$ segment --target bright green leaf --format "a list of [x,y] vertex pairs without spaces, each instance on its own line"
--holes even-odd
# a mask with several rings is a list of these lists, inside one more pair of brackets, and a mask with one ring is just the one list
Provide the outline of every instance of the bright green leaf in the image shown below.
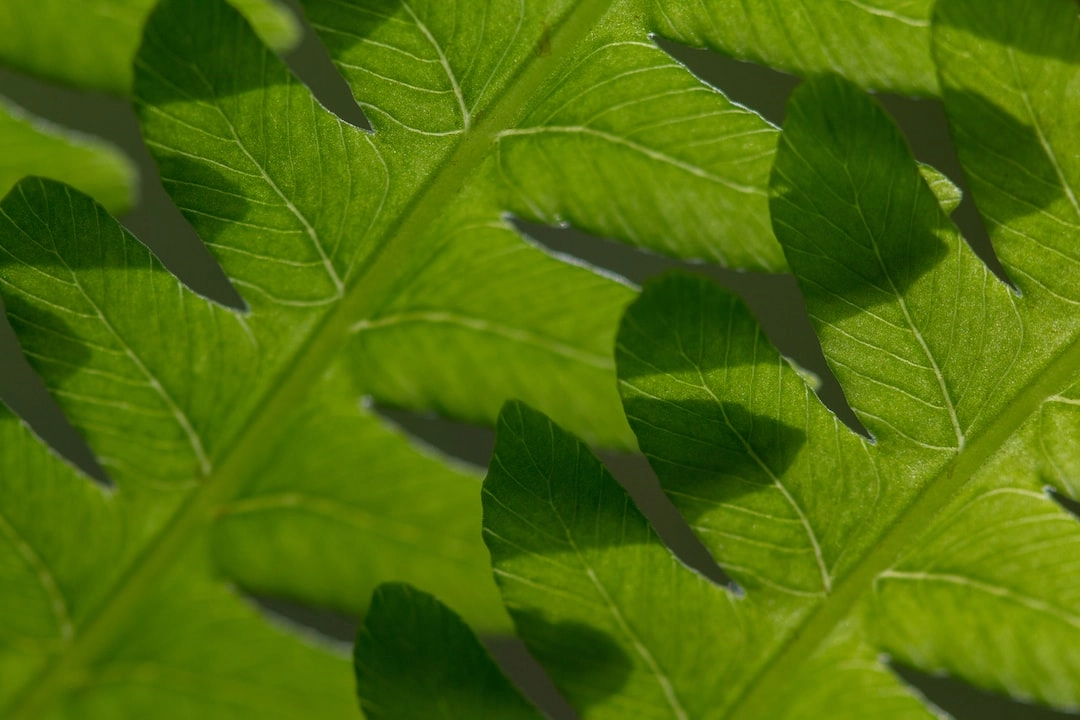
[[[838,693],[857,685],[856,679],[816,674],[815,661],[848,636],[928,672],[946,671],[979,685],[1067,709],[1080,703],[1080,659],[1071,650],[1077,599],[1064,558],[1080,537],[1078,524],[1046,495],[1035,452],[1039,411],[1076,381],[1076,330],[1066,330],[1067,306],[1052,294],[1031,290],[1020,299],[977,259],[942,213],[898,134],[875,104],[834,79],[804,85],[792,99],[774,170],[772,221],[804,295],[825,354],[858,417],[876,438],[872,445],[838,423],[765,345],[744,312],[722,311],[717,294],[702,283],[674,280],[658,286],[630,310],[620,335],[619,368],[628,415],[667,492],[712,553],[747,592],[747,602],[771,607],[767,625],[778,637],[742,654],[743,663],[757,666],[725,717],[802,717],[803,687]],[[859,713],[871,712],[866,704],[847,701]],[[1042,274],[1062,272],[1060,267],[1043,265]]]
[[0,569],[5,581],[0,586],[0,642],[5,650],[0,656],[0,702],[7,703],[15,690],[41,670],[50,652],[70,641],[76,623],[82,621],[93,607],[93,599],[118,573],[124,534],[123,511],[114,501],[56,457],[5,408],[0,408],[0,487],[4,498],[20,497],[23,502],[12,508],[6,501],[0,514]]
[[[502,216],[485,152],[493,138],[489,128],[440,137],[403,133],[396,124],[370,135],[325,112],[250,33],[228,33],[231,43],[190,29],[188,52],[200,64],[188,65],[167,44],[166,28],[206,23],[204,11],[192,16],[173,4],[166,5],[149,27],[135,91],[146,137],[159,162],[165,185],[258,316],[316,318],[335,306],[333,337],[346,338],[365,392],[402,406],[437,410],[468,420],[491,421],[504,398],[520,393],[542,406],[560,402],[560,418],[580,417],[573,426],[600,443],[631,443],[609,378],[612,364],[605,350],[619,313],[632,296],[632,289],[556,260],[523,242]],[[475,176],[474,187],[449,206],[468,169]],[[419,180],[443,164],[449,167],[430,188]],[[562,368],[537,383],[531,367]],[[559,310],[572,299],[589,310],[575,315]],[[265,105],[284,107],[284,113],[266,115]],[[525,281],[538,290],[525,301]],[[565,393],[567,381],[578,391]]]
[[[532,409],[513,402],[500,415],[496,448],[484,487],[484,531],[499,588],[522,639],[572,705],[589,718],[707,717],[711,707],[719,707],[728,693],[734,653],[721,639],[726,628],[738,628],[743,621],[733,595],[686,567],[668,551],[622,489],[583,443]],[[682,626],[688,633],[672,632]]]
[[[621,337],[620,371],[630,420],[673,502],[688,516],[703,541],[756,602],[791,603],[787,613],[774,610],[769,624],[800,626],[799,640],[776,648],[737,704],[733,716],[782,716],[803,685],[794,679],[848,613],[864,616],[865,634],[897,658],[931,672],[945,670],[987,687],[1066,708],[1080,703],[1080,662],[1062,636],[1075,632],[1076,596],[1060,558],[1080,537],[1076,522],[1046,496],[1032,446],[1054,440],[1036,435],[1035,420],[1076,378],[1076,326],[1062,298],[1033,286],[1019,299],[974,256],[942,215],[897,134],[873,104],[834,81],[818,81],[796,92],[774,168],[773,223],[804,294],[825,353],[853,408],[878,441],[872,446],[834,423],[792,376],[762,368],[759,334],[729,323],[723,334],[694,328],[725,327],[716,309],[670,314],[679,303],[644,300],[630,312]],[[729,479],[739,464],[702,451],[707,446],[731,447],[751,465]],[[710,433],[701,416],[717,413],[723,441]],[[761,554],[763,541],[786,550],[789,560]],[[1062,267],[1042,261],[1041,276],[1061,278]],[[794,592],[817,591],[823,598],[794,600]],[[1015,245],[1001,254],[1010,273]],[[815,589],[808,581],[816,565],[822,581]],[[663,348],[683,348],[682,358],[664,353]],[[651,319],[643,314],[649,306],[662,312]],[[757,482],[760,492],[738,487]]]
[[[1014,371],[1022,333],[1015,297],[961,240],[911,159],[904,140],[885,118],[882,111],[859,94],[838,90],[836,85],[818,81],[798,91],[774,167],[772,219],[800,285],[827,357],[857,414],[871,432],[888,447],[949,451],[963,448],[972,433],[994,416],[992,403],[1001,401],[1002,384],[1027,380]],[[992,329],[956,343],[967,318],[979,318],[979,323]],[[839,132],[848,134],[842,141],[821,142]],[[840,131],[835,120],[843,113],[849,117]]]
[[119,214],[130,209],[134,203],[136,172],[130,160],[117,149],[93,138],[68,132],[31,116],[0,98],[0,198],[23,176],[41,176],[63,181],[98,200],[110,213]]
[[[941,75],[945,109],[973,197],[1011,280],[1024,292],[1056,294],[1063,306],[1075,306],[1075,279],[1080,252],[1075,239],[1080,229],[1080,155],[1077,151],[1077,119],[1080,115],[1080,23],[1076,3],[1069,0],[1040,0],[1016,14],[1014,3],[947,0],[937,4],[934,48]],[[1047,258],[1059,267],[1057,272],[1045,273]]]
[[[364,5],[307,0],[307,14],[376,130],[411,138],[412,158],[431,158],[428,168],[441,161],[448,139],[468,130],[496,152],[483,167],[488,187],[476,190],[501,210],[546,223],[569,222],[585,230],[672,255],[706,259],[762,269],[780,269],[784,262],[768,227],[765,187],[776,138],[775,128],[700,82],[650,40],[648,27],[630,3],[502,0],[492,3],[403,3],[393,0]],[[514,79],[512,68],[527,66],[531,70]],[[436,39],[451,38],[446,48]]]
[[342,371],[334,367],[287,420],[284,439],[265,454],[247,486],[219,510],[213,533],[214,553],[222,570],[243,586],[261,594],[294,598],[360,615],[380,578],[391,578],[438,589],[448,602],[464,611],[472,624],[489,630],[505,628],[504,615],[489,578],[488,555],[477,540],[481,518],[479,505],[480,477],[473,469],[453,466],[435,452],[416,447],[358,403]]
[[[476,480],[418,452],[360,410],[350,384],[331,374],[308,388],[310,405],[295,405],[291,395],[268,418],[287,463],[255,446],[223,458],[217,440],[237,437],[236,412],[252,412],[247,390],[280,372],[280,364],[264,351],[256,320],[215,305],[189,292],[142,246],[89,199],[53,182],[24,179],[0,206],[0,227],[10,259],[2,268],[7,312],[27,355],[75,425],[83,431],[119,489],[105,496],[37,445],[32,462],[22,461],[16,444],[4,451],[13,468],[5,473],[3,554],[5,639],[2,664],[20,668],[18,682],[5,683],[1,700],[9,717],[36,717],[59,704],[75,703],[92,717],[139,717],[155,698],[138,689],[168,668],[183,676],[165,686],[180,695],[194,683],[217,689],[171,703],[166,717],[232,717],[235,712],[330,718],[351,705],[342,656],[270,629],[219,584],[211,583],[210,561],[254,591],[265,591],[358,612],[357,600],[384,578],[400,578],[450,591],[478,625],[500,626],[476,528]],[[347,565],[331,550],[368,546],[373,562]],[[415,528],[438,534],[444,556],[430,558]],[[47,514],[70,492],[74,517],[68,522]],[[184,328],[188,343],[162,342],[165,327]],[[49,530],[55,520],[74,533],[88,532],[94,544]],[[66,484],[61,492],[37,484],[55,474]],[[251,691],[264,682],[279,689],[268,694]],[[273,583],[265,581],[267,565],[277,569]],[[19,443],[37,444],[23,429]],[[274,680],[274,672],[289,672],[289,681]],[[64,678],[73,673],[86,678],[73,684]],[[293,541],[282,548],[276,542],[286,534]]]
[[[130,93],[133,61],[139,46],[143,26],[156,0],[14,0],[0,4],[0,62],[27,73],[88,89],[124,95]],[[299,29],[293,16],[276,0],[229,0],[253,23],[260,35],[273,47],[284,50],[294,45],[299,39]]]
[[[520,237],[507,215],[576,223],[640,246],[758,268],[784,267],[768,225],[766,186],[777,130],[694,78],[657,48],[633,7],[596,0],[496,7],[480,25],[467,22],[479,8],[465,3],[308,3],[309,13],[376,128],[373,134],[351,126],[323,109],[233,9],[221,2],[166,0],[151,14],[135,64],[134,96],[145,139],[161,169],[163,182],[249,305],[244,312],[218,306],[189,291],[86,196],[50,181],[23,180],[0,206],[0,240],[9,258],[0,268],[5,304],[26,355],[114,481],[113,502],[132,509],[105,574],[91,587],[73,587],[66,601],[88,609],[70,620],[67,640],[38,649],[34,666],[7,644],[0,645],[3,667],[23,667],[0,701],[5,718],[35,718],[79,706],[84,717],[145,716],[148,694],[135,686],[174,668],[191,688],[218,674],[238,681],[197,699],[162,703],[157,718],[277,713],[301,717],[337,717],[345,657],[263,623],[231,596],[230,586],[358,613],[372,585],[405,579],[446,597],[454,610],[486,629],[505,624],[483,565],[475,479],[386,429],[358,404],[359,396],[469,421],[491,423],[506,397],[522,397],[592,442],[629,449],[635,442],[620,407],[611,352],[619,317],[636,292],[626,283],[546,252]],[[200,597],[222,599],[215,643],[196,615]],[[25,570],[2,577],[11,595],[45,600]],[[2,501],[5,514],[31,507],[34,488],[25,483]],[[254,675],[263,676],[292,700],[238,691]],[[581,169],[572,181],[541,171],[546,158]],[[14,634],[22,631],[22,613],[3,608]],[[309,703],[295,689],[308,685],[326,701]],[[662,185],[634,181],[634,172],[662,176]],[[580,85],[580,78],[602,79],[609,92]],[[26,554],[20,541],[5,540],[14,557]],[[689,218],[654,215],[670,205]],[[230,643],[252,645],[230,660]],[[75,552],[72,571],[91,573]],[[657,122],[680,128],[677,135],[658,131]]]
[[960,204],[963,198],[962,190],[946,176],[929,165],[920,164],[919,169],[922,176],[934,194],[942,208],[948,214],[952,214]]
[[[763,659],[749,653],[778,642],[782,628],[768,628],[769,605],[753,604],[686,567],[664,546],[627,495],[585,445],[534,410],[513,402],[500,415],[496,450],[484,488],[484,530],[499,585],[518,632],[568,701],[585,718],[722,718]],[[875,662],[872,649],[849,632],[842,632],[805,668],[795,706],[774,708],[756,717],[833,717],[840,701],[874,709],[874,718],[931,718],[918,699]],[[431,673],[405,663],[418,636],[394,620],[409,610],[399,599],[399,607],[369,620],[369,632],[395,638],[396,652],[358,644],[357,667],[395,681],[404,696],[428,685],[429,693],[452,692],[450,687],[428,684]],[[458,637],[446,652],[460,653],[476,641]],[[383,717],[405,720],[424,716],[404,710]],[[473,693],[490,692],[473,684]]]
[[[5,409],[0,409],[0,489],[6,501],[0,516],[0,569],[6,581],[0,586],[0,701],[10,718],[24,712],[33,717],[116,717],[234,718],[238,714],[274,718],[313,716],[344,717],[351,709],[348,674],[336,658],[266,624],[246,603],[218,584],[209,584],[207,571],[200,567],[198,545],[191,547],[182,561],[144,587],[147,603],[115,605],[102,614],[100,606],[142,542],[160,530],[163,520],[160,503],[153,509],[136,495],[114,495],[96,486],[62,462]],[[38,692],[62,692],[65,702],[41,713],[34,694],[23,692],[61,657],[48,686]],[[76,644],[84,650],[94,647],[98,657],[91,663],[72,666],[70,651]],[[266,664],[265,657],[290,658],[287,664]],[[229,652],[205,653],[208,646],[229,647]],[[81,631],[92,624],[96,631],[84,636]],[[147,583],[144,575],[130,581]]]
[[771,0],[718,0],[648,0],[644,4],[662,36],[691,45],[708,47],[739,59],[750,60],[801,75],[836,74],[868,88],[915,94],[936,95],[938,86],[930,53],[930,17],[934,0],[801,0],[792,4]]
[[[627,416],[667,495],[739,589],[714,586],[670,557],[628,499],[584,445],[540,414],[518,405],[507,406],[485,488],[485,531],[501,592],[519,633],[569,701],[586,717],[741,718],[875,717],[926,718],[937,714],[883,664],[882,656],[930,673],[946,673],[993,691],[1067,711],[1080,709],[1080,595],[1077,590],[1079,524],[1047,491],[1075,496],[1080,396],[1080,277],[1072,260],[1080,215],[1070,199],[1080,185],[1064,92],[1080,78],[1080,22],[1073,0],[1054,0],[1014,23],[1008,1],[940,0],[936,41],[949,111],[977,200],[1022,295],[994,276],[959,237],[895,127],[878,106],[849,83],[832,77],[809,81],[792,97],[773,172],[771,211],[774,228],[804,295],[826,358],[871,438],[854,433],[822,405],[800,375],[772,348],[743,304],[706,280],[673,274],[648,286],[624,317],[617,345],[618,372]],[[1013,84],[988,83],[984,71]]]

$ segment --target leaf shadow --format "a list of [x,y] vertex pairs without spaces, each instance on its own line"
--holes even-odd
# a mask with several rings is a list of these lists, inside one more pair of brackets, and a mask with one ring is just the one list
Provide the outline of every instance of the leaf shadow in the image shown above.
[[50,390],[64,386],[66,379],[72,376],[89,363],[91,354],[86,344],[78,339],[79,335],[59,314],[18,294],[5,293],[3,300],[8,319],[29,364],[41,377],[47,378]]
[[1014,48],[1028,54],[1059,60],[1068,63],[1075,63],[1080,53],[1078,45],[1055,43],[1050,40],[1068,39],[1066,34],[1048,33],[1044,30],[1048,27],[1061,26],[1080,28],[1080,1],[1032,3],[1025,7],[1023,13],[1009,12],[1008,16],[1002,16],[998,8],[1005,5],[983,7],[981,0],[966,0],[966,3],[950,2],[939,2],[935,10],[933,21],[937,26],[944,26],[968,33],[989,42]]
[[[219,0],[161,0],[151,12],[145,23],[142,41],[134,62],[133,96],[137,112],[141,114],[147,105],[161,107],[174,103],[218,101],[246,93],[285,85],[288,79],[283,64],[274,53],[257,35],[247,20],[230,3]],[[253,66],[249,61],[258,57],[262,63]],[[207,26],[214,26],[217,32],[205,32]]]
[[[623,401],[627,414],[649,461],[656,473],[663,489],[691,526],[716,504],[738,504],[741,498],[775,486],[777,478],[782,478],[808,439],[805,431],[775,418],[756,413],[736,402],[681,401],[677,404],[646,398],[628,398]],[[651,448],[663,448],[661,454]]]
[[606,634],[585,624],[574,622],[551,622],[538,610],[511,609],[519,635],[523,638],[530,653],[545,669],[558,689],[582,715],[587,714],[588,708],[616,695],[626,683],[633,669],[633,664],[625,652]]
[[[252,92],[306,87],[304,81],[297,79],[284,61],[258,37],[246,18],[225,0],[162,0],[146,22],[143,41],[135,62],[134,97],[140,113],[147,106],[165,107],[170,104],[211,101],[226,112],[230,99]],[[369,36],[385,24],[400,21],[405,5],[401,0],[366,0],[360,4],[335,3],[333,12],[348,14],[347,32],[324,31],[317,39],[335,56],[346,54],[353,48],[367,42]],[[307,22],[305,42],[311,37],[310,25],[320,19],[313,2],[298,0]],[[214,33],[204,32],[209,24],[218,29]]]
[[666,496],[720,569],[732,582],[728,585],[736,592],[754,592],[765,575],[774,583],[815,593],[820,587],[820,569],[814,558],[814,544],[802,533],[802,518],[796,509],[804,506],[795,483],[785,476],[807,440],[806,431],[770,416],[754,413],[737,403],[680,402],[677,408],[645,398],[624,400],[629,419]]
[[[3,358],[0,367],[5,374],[4,381],[0,383],[0,415],[4,404],[19,416],[53,449],[103,487],[112,487],[112,481],[81,433],[73,426],[54,395],[56,389],[65,387],[68,379],[89,362],[89,350],[84,344],[62,339],[75,337],[72,330],[59,315],[16,295],[4,299],[0,306],[7,316],[10,326],[0,329],[0,338],[10,345],[17,345],[19,349]],[[67,352],[65,358],[53,358],[61,341]],[[45,376],[50,380],[47,386],[44,381]]]
[[[952,224],[934,200],[920,200],[922,214],[914,217],[910,208],[900,208],[886,197],[881,206],[867,206],[865,198],[835,198],[827,194],[813,194],[814,187],[786,187],[774,196],[770,205],[776,230],[812,315],[818,320],[834,321],[857,315],[885,304],[891,304],[949,255]],[[910,231],[903,238],[892,236],[893,229],[910,223]],[[852,213],[852,201],[859,203],[857,213]],[[930,198],[930,189],[926,187],[919,190]],[[806,211],[806,207],[815,207],[814,215]]]
[[[124,228],[90,197],[58,181],[31,176],[21,179],[0,203],[0,233],[4,237],[0,249],[0,268],[12,267],[12,271],[21,266],[38,275],[44,273],[46,282],[54,281],[63,285],[71,285],[73,281],[62,276],[79,270],[112,268],[148,270],[174,278],[148,247]],[[152,263],[144,264],[141,258],[133,258],[128,250],[132,244],[153,257]],[[5,271],[3,275],[11,281],[9,272]],[[11,293],[5,292],[5,300]]]
[[[957,91],[946,86],[943,91],[950,116],[978,118],[977,137],[965,137],[966,130],[960,130],[954,125],[952,130],[970,185],[976,190],[975,202],[985,220],[992,225],[1010,225],[1031,216],[1040,215],[1057,204],[1070,202],[1061,181],[1053,159],[1049,156],[1035,128],[1022,122],[989,98],[976,93]],[[1006,193],[991,184],[995,181],[1011,181]],[[966,149],[972,144],[979,144],[978,153]]]
[[[671,272],[651,282],[624,319],[616,352],[623,407],[640,447],[654,468],[664,489],[685,514],[685,503],[672,493],[699,490],[733,499],[774,483],[775,478],[785,474],[807,440],[806,430],[780,419],[784,401],[816,402],[801,378],[769,344],[758,322],[742,300],[703,277]],[[695,515],[685,518],[693,525]]]
[[[663,541],[634,501],[586,446],[539,414],[525,413],[517,427],[504,409],[496,449],[484,490],[484,535],[496,567],[522,556],[540,556],[561,565],[560,557],[577,557],[572,563],[615,561],[612,549],[657,546],[678,557]],[[758,493],[775,494],[776,478],[782,476],[807,439],[803,430],[749,411],[735,403],[680,402],[673,415],[671,404],[645,400],[627,407],[633,425],[636,410],[651,419],[635,427],[647,458],[659,477],[661,488],[678,511],[679,519],[693,527],[702,516],[720,504],[752,509],[760,499],[750,497]],[[662,447],[672,450],[663,457],[648,453],[648,447]],[[535,444],[531,451],[521,452],[526,440]],[[546,452],[542,441],[551,437],[551,452]],[[510,439],[508,425],[516,435]]]

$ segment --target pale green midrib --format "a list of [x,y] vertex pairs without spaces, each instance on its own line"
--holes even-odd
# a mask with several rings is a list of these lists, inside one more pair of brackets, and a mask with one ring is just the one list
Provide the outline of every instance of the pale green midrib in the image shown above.
[[797,675],[798,670],[843,619],[847,617],[878,575],[892,566],[919,539],[949,502],[987,461],[1037,412],[1043,402],[1075,381],[1080,361],[1080,336],[1067,346],[1036,375],[1036,379],[1017,394],[982,433],[970,439],[964,450],[952,459],[881,535],[877,543],[836,585],[833,593],[813,609],[797,629],[741,690],[730,706],[725,716],[728,720],[760,720],[762,704],[784,687]]
[[613,4],[613,0],[584,0],[573,7],[551,34],[550,52],[541,56],[533,54],[507,82],[506,89],[448,155],[442,166],[447,169],[419,188],[380,243],[358,269],[343,300],[312,331],[310,344],[282,369],[279,382],[271,384],[252,413],[253,421],[222,456],[217,469],[190,495],[159,533],[152,537],[117,580],[96,611],[88,615],[75,639],[23,688],[2,715],[6,720],[35,719],[83,666],[101,652],[158,579],[182,553],[195,533],[213,517],[214,510],[236,494],[268,443],[284,430],[281,419],[304,400],[306,393],[337,354],[352,325],[385,300],[378,291],[388,291],[396,285],[395,267],[406,266],[395,259],[412,251],[411,241],[422,236],[422,231],[456,195],[487,156],[500,131],[518,125],[536,94]]

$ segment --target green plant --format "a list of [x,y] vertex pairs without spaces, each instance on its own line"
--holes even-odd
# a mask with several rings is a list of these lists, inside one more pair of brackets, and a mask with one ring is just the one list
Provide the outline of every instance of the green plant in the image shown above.
[[[519,16],[513,2],[443,48],[455,18],[445,7],[384,3],[375,23],[368,4],[310,3],[307,8],[377,129],[372,136],[324,112],[231,8],[223,4],[173,0],[154,11],[135,59],[134,97],[166,185],[250,305],[244,313],[220,307],[189,292],[92,200],[55,182],[23,179],[0,204],[1,280],[6,309],[25,353],[112,478],[113,490],[98,489],[51,454],[15,418],[5,416],[0,535],[0,711],[6,717],[77,716],[335,716],[355,707],[344,655],[265,621],[229,585],[358,613],[380,579],[410,580],[445,596],[481,627],[505,627],[478,535],[477,476],[412,447],[356,402],[360,395],[468,420],[491,422],[505,397],[525,397],[585,436],[615,447],[634,443],[617,404],[610,351],[618,316],[634,292],[626,284],[567,263],[526,244],[502,215],[507,210],[549,220],[555,213],[659,242],[659,229],[704,197],[734,213],[699,209],[677,240],[687,254],[779,257],[768,235],[763,190],[776,133],[757,116],[728,103],[647,42],[615,47],[615,55],[582,65],[583,44],[605,3],[551,4]],[[661,134],[630,151],[617,137],[595,140],[587,172],[607,172],[631,189],[622,162],[668,174],[664,188],[637,187],[634,197],[668,213],[639,212],[627,218],[594,187],[592,205],[560,208],[585,197],[559,179],[530,171],[552,147],[566,157],[579,150],[538,142],[523,121],[563,102],[543,89],[582,67],[602,78],[625,66],[636,71],[577,111],[596,112],[660,87],[685,91],[668,112],[700,111],[680,135],[716,152],[716,167],[670,163]],[[514,171],[531,178],[534,197],[515,190],[499,174]],[[758,229],[749,237],[722,239],[735,217]],[[378,75],[413,72],[418,90]],[[729,143],[715,131],[748,134]]]
[[[1080,710],[1080,610],[1076,554],[1080,525],[1053,497],[1077,498],[1080,415],[1080,263],[1076,113],[1080,105],[1080,17],[1073,1],[1031,3],[1020,16],[1011,2],[937,0],[932,44],[946,107],[962,161],[1012,287],[998,278],[968,249],[919,174],[902,138],[882,111],[848,82],[826,77],[808,81],[792,97],[773,170],[769,197],[773,227],[802,290],[827,359],[871,437],[861,436],[840,423],[767,342],[742,302],[703,279],[674,274],[649,285],[623,318],[616,351],[624,411],[668,495],[737,586],[722,588],[681,564],[662,544],[630,500],[584,444],[537,412],[515,403],[504,408],[484,492],[484,531],[497,581],[519,634],[571,704],[588,718],[933,718],[938,712],[889,670],[881,655],[927,672],[944,673],[1015,698],[1071,711]],[[507,717],[538,717],[486,658],[459,619],[427,595],[392,584],[378,591],[355,650],[361,700],[370,718],[483,717],[495,706]]]
[[134,170],[125,156],[108,144],[61,130],[30,116],[19,108],[0,98],[0,195],[6,195],[19,179],[28,175],[51,177],[61,180],[98,199],[110,212],[121,213],[131,208]]
[[[143,23],[154,5],[154,0],[43,0],[31,3],[5,3],[0,9],[0,64],[81,89],[128,96],[132,80],[132,61],[140,41]],[[0,196],[5,195],[19,178],[27,175],[46,177],[67,183],[94,198],[115,215],[128,211],[133,204],[136,171],[128,157],[106,143],[54,126],[19,109],[0,95]],[[259,33],[273,48],[288,49],[296,43],[299,32],[294,18],[273,0],[235,0],[234,5],[252,22]]]
[[[403,407],[489,424],[505,398],[519,397],[594,444],[628,448],[636,442],[618,404],[611,349],[619,316],[634,297],[634,288],[524,244],[504,214],[550,223],[562,222],[659,252],[763,271],[788,267],[769,225],[768,188],[779,132],[700,82],[648,40],[648,31],[807,73],[832,68],[869,87],[932,92],[938,88],[929,59],[928,3],[905,3],[909,16],[861,3],[819,3],[808,10],[823,28],[812,53],[794,50],[809,37],[782,14],[755,15],[756,41],[716,20],[737,15],[739,3],[630,2],[434,2],[309,0],[305,12],[376,130],[369,135],[324,111],[231,8],[221,3],[167,0],[150,15],[134,65],[133,96],[164,184],[249,304],[246,313],[221,308],[189,292],[93,201],[54,182],[24,179],[0,204],[0,290],[25,353],[108,471],[116,488],[104,492],[63,464],[11,417],[4,418],[0,508],[0,710],[6,717],[235,717],[330,717],[354,711],[348,671],[341,654],[259,616],[230,586],[360,614],[378,581],[408,581],[438,595],[482,630],[505,627],[480,541],[476,475],[416,449],[355,402],[362,394]],[[925,175],[948,208],[956,190],[933,171],[910,168],[915,193]],[[769,37],[785,31],[801,38],[787,57]],[[873,40],[874,52],[856,52],[853,31]]]

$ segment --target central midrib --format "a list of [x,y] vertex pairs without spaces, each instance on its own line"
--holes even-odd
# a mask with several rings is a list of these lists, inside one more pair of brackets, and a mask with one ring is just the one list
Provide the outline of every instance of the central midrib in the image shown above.
[[835,587],[834,591],[810,612],[798,628],[737,695],[725,716],[729,720],[757,720],[762,717],[762,708],[783,688],[788,687],[800,668],[842,620],[848,617],[878,575],[892,567],[931,525],[952,499],[974,475],[1039,408],[1046,399],[1061,391],[1075,380],[1080,361],[1080,337],[1068,345],[1013,400],[1003,407],[995,420],[980,434],[970,439],[964,449],[952,459],[891,524],[872,548]]
[[160,577],[179,559],[194,535],[212,519],[213,510],[234,497],[265,448],[283,432],[282,419],[298,404],[340,350],[352,326],[387,298],[378,296],[394,286],[394,268],[403,266],[396,260],[414,249],[413,242],[455,196],[486,157],[501,131],[517,126],[534,96],[608,10],[614,0],[585,0],[576,3],[550,35],[550,45],[543,54],[531,54],[507,83],[505,92],[489,106],[445,159],[440,172],[428,183],[420,188],[357,273],[343,299],[316,327],[307,346],[281,371],[280,382],[270,383],[247,428],[237,436],[236,442],[223,454],[216,469],[187,499],[160,532],[150,540],[114,584],[101,606],[87,618],[71,643],[36,675],[8,707],[3,717],[12,720],[35,718],[84,666],[104,649]]

